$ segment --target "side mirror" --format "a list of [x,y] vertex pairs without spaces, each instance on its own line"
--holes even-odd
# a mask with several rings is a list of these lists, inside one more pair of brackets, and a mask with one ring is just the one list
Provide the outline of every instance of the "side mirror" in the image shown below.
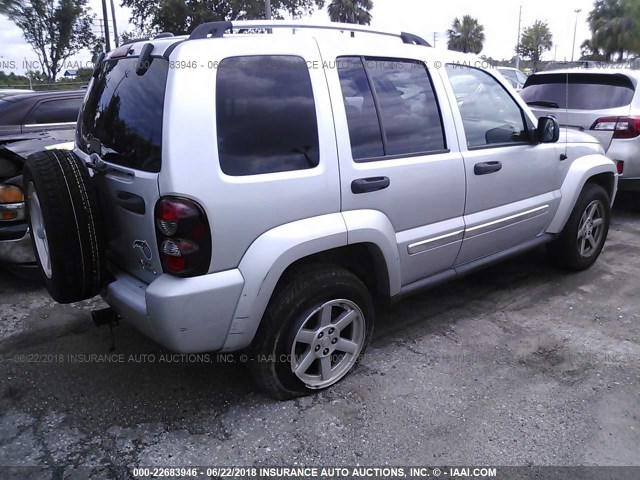
[[536,130],[538,142],[543,143],[554,143],[559,140],[560,132],[560,127],[558,122],[556,118],[549,116],[539,118],[537,130]]

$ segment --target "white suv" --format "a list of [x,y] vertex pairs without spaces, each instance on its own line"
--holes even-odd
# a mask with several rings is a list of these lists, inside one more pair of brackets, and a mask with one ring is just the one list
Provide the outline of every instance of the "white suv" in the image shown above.
[[247,349],[257,382],[279,399],[330,387],[352,370],[370,340],[374,321],[373,295],[394,300],[545,243],[556,263],[575,270],[586,269],[596,260],[605,242],[617,181],[615,167],[594,138],[576,131],[563,136],[554,118],[537,119],[499,73],[478,68],[482,61],[435,50],[414,35],[383,33],[352,25],[313,26],[297,23],[205,23],[187,37],[164,37],[128,44],[113,51],[97,66],[79,117],[75,152],[51,151],[30,158],[24,176],[35,247],[48,289],[56,300],[69,303],[101,293],[115,312],[165,347],[180,352],[231,351]]
[[640,192],[640,89],[637,85],[640,81],[640,71],[627,68],[577,68],[536,73],[531,76],[520,93],[537,117],[555,115],[561,125],[591,134],[600,141],[608,157],[616,163],[619,176],[620,190]]

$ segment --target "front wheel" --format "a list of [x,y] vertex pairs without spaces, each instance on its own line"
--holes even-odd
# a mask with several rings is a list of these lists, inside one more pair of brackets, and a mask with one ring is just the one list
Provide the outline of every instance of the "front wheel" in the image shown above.
[[330,387],[344,378],[357,364],[371,337],[374,319],[374,310],[372,298],[364,284],[351,272],[337,267],[317,266],[301,270],[285,279],[270,303],[252,345],[252,361],[250,365],[256,382],[268,393],[278,399],[286,399],[307,394]]
[[587,269],[596,261],[604,246],[609,229],[610,219],[610,199],[603,187],[598,184],[586,184],[577,201],[573,211],[559,237],[550,244],[548,249],[551,260],[557,265],[568,270],[579,271]]

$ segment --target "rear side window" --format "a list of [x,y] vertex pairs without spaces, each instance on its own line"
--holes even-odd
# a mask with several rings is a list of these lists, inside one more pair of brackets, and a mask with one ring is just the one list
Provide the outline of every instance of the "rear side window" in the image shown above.
[[106,161],[127,167],[150,172],[160,172],[164,99],[169,64],[165,59],[153,58],[148,70],[142,76],[135,73],[137,58],[126,58],[106,61],[94,80],[80,117],[80,131],[79,146],[87,153],[98,153]]
[[319,144],[317,119],[311,81],[306,62],[303,58],[292,56],[247,56],[227,58],[220,62],[217,75],[217,127],[219,160],[222,171],[227,175],[240,176],[309,169],[319,165]]
[[30,113],[25,122],[27,124],[41,124],[64,123],[73,123],[77,121],[80,108],[82,104],[82,97],[72,98],[54,100],[49,100],[38,103],[32,112]]
[[552,108],[584,110],[600,110],[628,106],[632,101],[635,91],[635,87],[629,78],[620,74],[609,75],[605,74],[573,73],[567,74],[553,74],[531,75],[520,94],[527,103],[536,102],[543,102]]
[[417,155],[443,151],[446,147],[440,112],[431,81],[425,66],[419,62],[404,60],[352,57],[340,57],[337,63],[347,117],[353,158],[357,161],[365,161],[387,156]]

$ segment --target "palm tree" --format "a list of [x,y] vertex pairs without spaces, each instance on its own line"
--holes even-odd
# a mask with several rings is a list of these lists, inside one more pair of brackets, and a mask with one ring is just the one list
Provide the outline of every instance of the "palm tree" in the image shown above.
[[592,11],[588,14],[588,20],[592,34],[592,45],[596,48],[602,50],[608,59],[617,54],[620,62],[624,57],[625,52],[636,51],[640,48],[640,22],[638,18],[640,11],[636,0],[597,0]]
[[448,30],[448,49],[468,53],[478,54],[482,51],[485,38],[484,27],[478,23],[478,20],[466,14],[461,20],[456,17],[452,24],[452,28]]
[[328,12],[331,22],[337,22],[348,23],[366,25],[370,25],[372,18],[371,11],[373,7],[373,0],[332,0],[328,7]]

